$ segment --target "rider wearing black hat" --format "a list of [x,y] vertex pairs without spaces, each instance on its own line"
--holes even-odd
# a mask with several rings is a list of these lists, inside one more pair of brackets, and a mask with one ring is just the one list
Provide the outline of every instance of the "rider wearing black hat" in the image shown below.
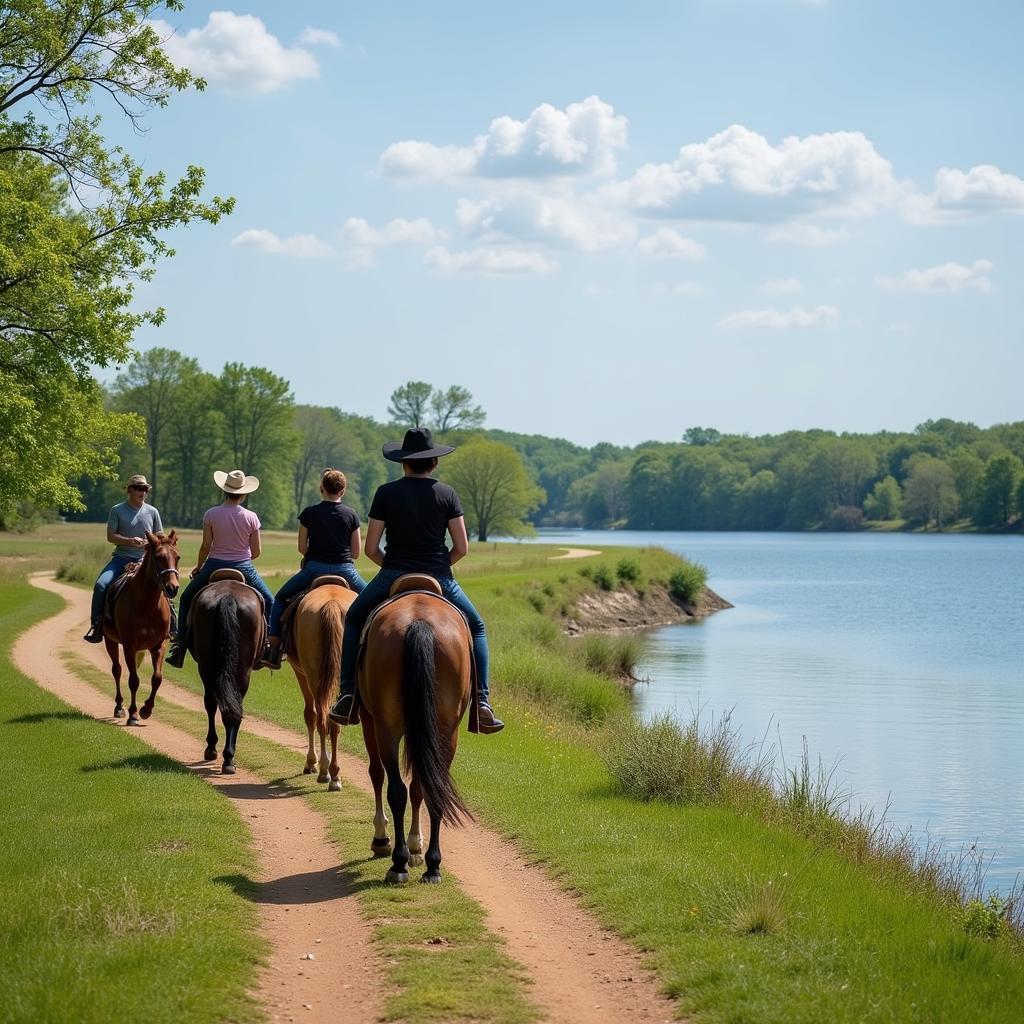
[[[435,445],[429,428],[408,429],[402,443],[392,442],[382,446],[385,459],[403,464],[403,477],[378,487],[371,505],[364,553],[381,568],[349,608],[345,618],[340,695],[330,714],[331,719],[341,724],[352,724],[358,652],[361,631],[371,611],[388,597],[391,585],[400,576],[408,572],[427,573],[438,581],[446,598],[461,610],[469,623],[476,665],[481,733],[497,732],[504,726],[489,707],[488,670],[489,655],[484,622],[452,574],[452,565],[468,553],[468,539],[462,507],[454,488],[431,477],[439,458],[455,450],[451,446]],[[383,553],[379,545],[385,532],[388,540]],[[451,536],[452,548],[446,547],[446,534]]]

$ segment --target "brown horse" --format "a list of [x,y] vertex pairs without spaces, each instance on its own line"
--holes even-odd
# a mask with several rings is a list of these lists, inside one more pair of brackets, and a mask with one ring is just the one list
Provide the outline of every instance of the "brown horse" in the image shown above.
[[[328,791],[341,790],[337,749],[339,726],[329,721],[327,715],[339,680],[341,651],[345,614],[357,595],[347,585],[331,583],[315,587],[302,598],[293,618],[287,656],[297,678],[304,700],[304,714],[309,743],[304,774],[310,774],[319,765],[318,783],[329,782]],[[320,742],[319,763],[314,748],[314,730],[318,731]],[[325,741],[330,734],[331,756],[328,764]]]
[[214,573],[209,584],[196,595],[190,610],[189,648],[197,664],[204,687],[204,702],[209,722],[204,761],[216,759],[217,736],[215,718],[219,707],[225,729],[222,774],[235,774],[234,758],[238,733],[243,715],[242,704],[248,689],[252,670],[263,653],[266,634],[263,599],[257,591],[246,584],[238,570],[222,569]]
[[[440,823],[455,825],[470,814],[451,780],[450,767],[456,753],[459,724],[471,701],[471,638],[464,618],[456,608],[433,594],[413,591],[380,608],[370,625],[358,678],[363,730],[376,798],[372,851],[383,856],[389,849],[381,791],[386,772],[387,797],[394,821],[392,863],[385,880],[393,884],[408,882],[408,866],[423,863],[419,814],[421,803],[425,801],[430,819],[430,837],[423,882],[435,883],[441,881]],[[399,766],[399,742],[405,736],[404,765],[412,780],[408,791]],[[408,843],[404,832],[407,797],[411,794],[412,810]]]
[[[128,680],[131,700],[128,710],[128,726],[134,726],[151,715],[162,677],[165,643],[168,638],[171,618],[170,601],[179,589],[178,565],[180,556],[177,547],[176,533],[172,530],[169,535],[146,533],[146,551],[137,569],[119,586],[117,581],[108,592],[107,607],[102,623],[105,646],[111,661],[111,671],[115,684],[115,717],[125,717],[120,681],[122,672],[118,648],[123,647],[129,675]],[[138,666],[144,651],[149,651],[153,668],[150,696],[139,710],[136,704],[139,683]]]

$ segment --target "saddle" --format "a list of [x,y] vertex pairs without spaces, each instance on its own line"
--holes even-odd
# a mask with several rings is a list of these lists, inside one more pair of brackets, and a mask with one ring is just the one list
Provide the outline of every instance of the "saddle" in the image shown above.
[[[243,584],[259,596],[262,608],[262,595],[254,588],[248,584],[243,573],[237,569],[229,567],[225,567],[216,570],[212,573],[207,582],[198,593],[202,593],[207,587],[216,582],[229,581]],[[253,666],[257,667],[261,664],[267,637],[267,623],[262,613],[260,617],[261,629],[256,645]],[[192,616],[196,606],[194,602],[190,608],[186,628],[190,630]]]
[[[468,634],[469,624],[461,610],[444,596],[439,583],[434,577],[426,574],[408,573],[395,580],[390,589],[388,598],[375,608],[369,615],[361,631],[357,664],[361,667],[364,663],[368,638],[371,627],[382,610],[411,594],[425,595],[433,598],[456,610],[466,625]],[[477,668],[471,642],[469,649],[471,673],[471,697],[467,727],[469,732],[474,733],[479,732],[479,710],[477,684]],[[357,687],[354,706],[358,708],[361,704],[360,694]]]
[[108,588],[105,596],[104,617],[108,622],[113,623],[113,606],[122,593],[128,581],[136,575],[141,567],[142,559],[128,563],[124,571]]
[[308,587],[288,600],[280,622],[281,636],[281,648],[287,656],[296,654],[291,645],[293,619],[301,602],[311,591],[326,585],[340,586],[346,589],[351,589],[349,584],[342,576],[333,574],[326,574],[315,578]]

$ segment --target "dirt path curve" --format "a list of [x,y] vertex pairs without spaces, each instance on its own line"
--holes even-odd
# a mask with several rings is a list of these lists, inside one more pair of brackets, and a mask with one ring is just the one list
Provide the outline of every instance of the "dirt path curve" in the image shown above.
[[556,556],[551,556],[549,560],[565,560],[596,556],[602,554],[601,550],[580,548],[563,548],[564,554]]
[[[675,1004],[660,994],[657,979],[644,967],[639,954],[611,932],[599,925],[577,900],[560,888],[542,869],[528,862],[514,847],[495,832],[476,823],[461,829],[446,829],[443,835],[444,868],[457,878],[465,892],[485,909],[488,926],[506,940],[508,954],[525,968],[534,983],[529,995],[551,1024],[606,1024],[610,1021],[629,1020],[631,1024],[653,1024],[672,1021]],[[80,643],[79,635],[87,626],[89,593],[43,578],[32,581],[63,596],[77,612],[76,629],[66,636],[66,643],[107,672],[110,666],[102,649]],[[295,751],[297,768],[305,763],[306,741],[304,734],[246,714],[240,737],[240,756],[244,759],[244,733],[248,731]],[[165,677],[149,729],[159,716],[160,699],[203,712],[202,698]],[[372,794],[364,762],[352,755],[340,754],[342,781]],[[282,683],[296,687],[296,718],[301,722],[300,697],[290,669],[285,669]],[[371,834],[372,807],[367,809],[367,836]],[[190,754],[201,741],[190,737]],[[581,864],[585,864],[585,850],[581,850]]]
[[[347,892],[338,874],[339,850],[328,841],[325,820],[301,799],[276,795],[266,782],[239,766],[236,776],[225,776],[194,757],[202,740],[159,721],[158,715],[132,731],[149,746],[182,763],[232,801],[251,832],[257,862],[256,897],[259,907],[260,930],[268,945],[267,965],[259,977],[255,996],[272,1021],[299,1020],[312,1009],[320,1019],[344,1019],[347,1024],[377,1022],[381,1005],[376,982],[382,972],[354,896]],[[111,717],[112,699],[76,677],[58,656],[61,649],[81,650],[80,634],[88,616],[88,594],[39,574],[29,577],[33,584],[58,594],[68,602],[64,610],[25,631],[17,640],[12,655],[15,666],[44,688],[91,717],[120,726],[123,721]],[[315,960],[302,959],[311,952]]]

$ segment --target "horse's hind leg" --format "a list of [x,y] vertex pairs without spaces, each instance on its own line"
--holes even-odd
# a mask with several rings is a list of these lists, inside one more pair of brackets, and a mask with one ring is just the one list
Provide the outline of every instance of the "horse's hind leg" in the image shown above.
[[375,857],[388,856],[393,850],[387,832],[388,819],[384,809],[382,796],[385,773],[378,749],[372,717],[363,709],[360,715],[365,745],[369,759],[368,771],[374,791],[375,802],[374,825],[374,836],[370,847]]
[[441,879],[440,865],[441,861],[440,842],[441,818],[431,810],[429,813],[431,829],[430,839],[426,855],[427,870],[420,880],[425,883],[439,883]]
[[399,738],[388,736],[386,746],[380,751],[387,776],[387,799],[392,813],[394,832],[394,842],[392,854],[392,867],[386,874],[385,881],[392,884],[401,884],[408,881],[408,868],[409,852],[405,836],[405,813],[408,796],[408,791],[400,770],[398,752]]
[[124,702],[120,684],[122,671],[119,654],[119,645],[106,637],[104,641],[107,653],[111,660],[111,672],[115,685],[115,697],[114,718],[125,718]]
[[340,728],[336,723],[329,722],[329,732],[331,752],[331,757],[329,765],[330,781],[328,787],[329,791],[341,791],[340,770],[340,765],[337,751]]
[[303,715],[307,730],[308,748],[305,765],[303,770],[303,774],[312,774],[317,765],[317,759],[314,744],[314,731],[317,720],[317,715],[307,677],[297,662],[292,662],[292,666],[299,684],[304,701]]
[[130,694],[130,700],[127,725],[132,726],[139,725],[137,701],[137,694],[139,686],[139,677],[138,673],[136,651],[125,647],[125,659],[128,670],[128,683]]
[[204,706],[208,716],[208,731],[203,759],[207,761],[214,760],[217,753],[216,749],[218,737],[216,730],[216,720],[217,704],[216,699],[204,682]]
[[411,817],[407,842],[409,850],[409,866],[414,867],[423,865],[423,844],[420,823],[420,812],[422,804],[422,789],[417,778],[413,776],[410,785]]
[[234,763],[235,749],[241,720],[232,716],[224,718],[225,734],[225,740],[223,752],[222,774],[235,774],[236,770]]
[[162,681],[162,672],[164,656],[164,646],[162,642],[158,647],[152,648],[150,653],[153,669],[153,674],[151,680],[151,693],[140,709],[139,714],[142,719],[147,719],[151,716],[155,703],[155,698]]

